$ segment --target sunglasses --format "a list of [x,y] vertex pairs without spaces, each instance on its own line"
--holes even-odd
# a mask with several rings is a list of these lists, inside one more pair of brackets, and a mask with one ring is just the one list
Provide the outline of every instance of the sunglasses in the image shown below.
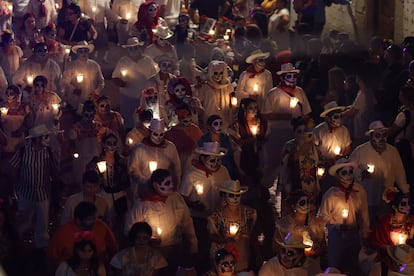
[[46,86],[42,83],[35,83],[35,87],[44,87]]
[[41,49],[37,49],[36,52],[39,53],[47,53],[48,51],[48,49],[46,48],[39,48]]
[[100,104],[99,107],[102,108],[108,108],[111,106],[108,104]]
[[157,100],[158,97],[156,96],[148,96],[147,99],[151,101],[153,100]]
[[105,144],[107,146],[112,147],[117,145],[117,141],[106,141]]

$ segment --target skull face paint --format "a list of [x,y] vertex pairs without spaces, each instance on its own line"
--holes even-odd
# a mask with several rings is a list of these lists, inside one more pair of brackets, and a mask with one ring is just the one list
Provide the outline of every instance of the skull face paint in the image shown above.
[[185,86],[181,84],[177,84],[174,89],[174,93],[177,98],[181,100],[186,96],[186,91],[187,93]]
[[157,11],[158,9],[156,5],[154,4],[150,4],[152,5],[149,5],[147,10],[149,17],[153,18],[157,15]]
[[222,125],[223,123],[221,119],[217,119],[215,120],[211,123],[210,128],[214,133],[221,133],[222,129]]
[[216,156],[205,156],[205,157],[201,159],[204,166],[209,170],[213,171],[218,170],[221,164],[221,158]]
[[150,139],[153,143],[157,145],[161,144],[164,140],[164,132],[159,132],[151,131],[150,138]]
[[167,45],[168,44],[167,40],[157,36],[157,40],[156,40],[158,45],[161,47],[163,47]]
[[285,73],[283,76],[283,81],[285,85],[286,86],[291,88],[295,88],[297,83],[297,73]]
[[302,196],[297,202],[295,208],[296,211],[303,214],[307,214],[309,212],[310,208],[308,198],[307,196]]
[[254,63],[256,67],[260,69],[264,69],[266,65],[266,59],[264,58],[257,58]]
[[21,93],[17,93],[13,90],[12,89],[8,89],[6,92],[7,100],[8,103],[16,102],[16,101],[20,102],[21,100]]
[[190,116],[185,118],[184,118],[180,121],[183,125],[187,127],[191,125],[192,121],[192,117]]
[[214,71],[213,74],[213,80],[218,83],[221,83],[223,79],[224,73],[223,71]]
[[280,263],[286,268],[289,269],[301,266],[301,260],[303,256],[303,254],[304,253],[300,252],[300,249],[290,248],[281,248],[281,250],[279,256]]
[[225,62],[221,61],[211,61],[209,64],[208,68],[208,72],[209,80],[216,83],[222,84],[226,78],[227,76],[226,69],[227,71],[227,66]]
[[251,103],[247,106],[247,108],[246,112],[250,115],[255,117],[256,115],[257,117],[258,108],[257,103],[253,103],[255,102]]
[[404,214],[409,214],[410,210],[410,199],[408,197],[403,197],[399,203],[398,208],[398,212]]
[[234,257],[230,254],[228,255],[226,255],[223,259],[219,261],[216,267],[216,271],[217,271],[220,273],[217,275],[222,276],[230,276],[234,275],[235,269],[235,262]]
[[82,120],[85,122],[92,122],[95,116],[95,111],[89,110],[85,110],[82,114]]
[[45,92],[45,84],[43,82],[39,81],[37,82],[35,82],[34,85],[34,89],[36,94],[42,93]]
[[374,130],[370,135],[370,140],[371,144],[374,148],[376,151],[381,152],[385,150],[386,149],[387,137],[388,135],[386,130]]
[[108,101],[104,100],[100,102],[99,101],[98,107],[97,109],[98,113],[102,114],[109,113],[110,111],[110,103]]
[[225,200],[227,204],[232,205],[236,205],[236,206],[240,204],[241,200],[241,194],[226,193],[226,195]]
[[346,186],[346,187],[353,183],[354,179],[354,170],[352,166],[348,166],[344,167],[339,170],[338,169],[337,175],[342,185]]
[[174,186],[171,176],[167,176],[161,183],[155,182],[154,181],[153,186],[155,190],[158,194],[163,196],[167,196],[173,193],[175,189]]
[[104,151],[115,151],[118,147],[118,142],[116,138],[114,137],[110,137],[106,139],[104,145]]
[[328,121],[328,122],[332,127],[337,128],[342,126],[342,115],[341,113],[337,111],[338,112],[334,112],[331,114],[327,115]]

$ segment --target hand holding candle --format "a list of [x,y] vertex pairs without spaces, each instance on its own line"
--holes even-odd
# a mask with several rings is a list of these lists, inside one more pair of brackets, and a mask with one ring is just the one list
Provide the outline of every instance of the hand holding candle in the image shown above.
[[203,194],[204,192],[204,188],[203,183],[197,181],[195,184],[195,189],[198,196],[199,194],[199,196]]
[[229,228],[229,234],[234,237],[235,236],[236,236],[239,230],[239,224],[237,223],[232,222],[234,223],[230,223]]
[[334,149],[334,154],[336,155],[340,155],[341,152],[341,148],[338,146],[337,145]]
[[[78,154],[80,153],[75,152],[73,155],[74,159],[78,159],[80,155]],[[99,171],[99,167],[98,165],[98,169]],[[105,166],[106,167],[106,163]],[[104,169],[106,170],[106,168]]]
[[257,84],[256,82],[253,86],[253,90],[254,92],[258,92],[259,88],[258,82]]
[[155,171],[157,168],[157,161],[149,161],[149,169],[151,173]]
[[367,164],[367,172],[372,174],[372,172],[373,174],[375,170],[375,166],[372,164]]
[[122,77],[126,77],[126,76],[128,72],[126,69],[123,69],[119,72],[121,72]]
[[8,113],[8,108],[6,107],[1,107],[0,110],[2,116],[6,116]]
[[318,167],[317,170],[317,174],[320,178],[321,177],[325,174],[325,168],[323,167]]
[[232,93],[231,98],[231,105],[233,108],[237,108],[238,102],[238,100],[234,93]]
[[76,79],[78,83],[82,83],[84,79],[84,75],[82,74],[78,74],[76,78]]
[[289,102],[290,108],[295,108],[297,105],[299,101],[299,99],[295,97],[291,97],[290,100],[290,104]]
[[28,75],[30,76],[27,76],[26,80],[27,80],[28,85],[32,86],[33,84],[34,79],[32,75]]
[[107,166],[106,161],[101,161],[97,163],[98,169],[101,174],[106,172],[107,168]]

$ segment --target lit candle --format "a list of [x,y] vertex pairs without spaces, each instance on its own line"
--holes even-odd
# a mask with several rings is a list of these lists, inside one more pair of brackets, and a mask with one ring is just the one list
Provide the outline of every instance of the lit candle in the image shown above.
[[204,191],[204,188],[203,183],[197,181],[195,184],[195,188],[197,195],[202,195]]
[[323,167],[318,167],[317,170],[317,175],[321,177],[325,174],[325,168]]
[[59,4],[57,3],[55,3],[55,8],[58,9],[59,9]]
[[399,233],[398,237],[398,241],[400,245],[403,244],[405,244],[407,239],[407,235],[402,233]]
[[212,28],[210,31],[209,29],[209,35],[214,36],[215,32]]
[[132,138],[128,138],[128,144],[131,145],[132,145],[134,141],[133,140]]
[[[79,153],[76,153],[76,151],[73,155],[74,158],[77,159],[79,158]],[[106,163],[105,166],[106,168]],[[98,168],[99,170],[99,167]]]
[[394,245],[399,245],[406,244],[406,240],[408,239],[408,235],[406,233],[391,231],[390,233],[390,237]]
[[259,87],[257,83],[256,82],[253,86],[253,90],[254,92],[258,92],[258,89]]
[[157,227],[157,232],[158,236],[161,236],[163,230],[161,229],[163,228]]
[[265,235],[262,233],[260,233],[257,237],[258,242],[261,244],[262,244],[265,238]]
[[238,103],[238,99],[234,96],[232,96],[231,99],[231,103],[232,107],[236,108]]
[[82,83],[84,79],[84,75],[82,74],[78,74],[76,78],[78,83]]
[[237,233],[239,229],[239,224],[237,223],[230,223],[229,230],[230,235],[235,236]]
[[149,169],[151,173],[157,169],[157,161],[149,161]]
[[124,77],[127,75],[128,71],[125,69],[123,69],[120,71],[123,78]]
[[8,111],[8,108],[6,107],[1,107],[0,110],[2,116],[3,116],[7,115]]
[[308,231],[303,231],[302,236],[303,240],[303,244],[310,247],[305,248],[305,253],[309,253],[311,251],[313,244],[313,242],[310,236]]
[[295,97],[291,97],[290,100],[290,108],[295,108],[299,101],[299,99]]
[[131,16],[131,13],[129,12],[127,13],[126,14],[126,20],[130,20]]
[[68,55],[70,54],[70,48],[65,48],[65,54]]
[[344,219],[348,218],[349,212],[349,210],[345,208],[343,209],[342,210],[341,214],[343,219]]
[[32,75],[28,75],[30,76],[27,76],[27,82],[29,85],[33,85],[33,83],[34,79]]
[[105,173],[107,169],[106,161],[101,161],[97,163],[98,169],[100,173]]
[[253,136],[256,136],[258,132],[258,126],[256,125],[252,125],[250,128],[250,130]]
[[223,38],[226,42],[227,41],[230,39],[230,36],[226,34],[224,36],[223,34]]
[[375,166],[372,164],[367,164],[367,171],[372,174],[372,172],[373,174],[375,170]]
[[338,146],[337,145],[334,149],[334,153],[335,155],[339,155],[341,152],[341,148]]
[[54,111],[58,111],[60,106],[58,103],[54,103],[53,105],[52,103],[52,107]]
[[92,11],[95,15],[97,8],[96,6],[95,6],[92,7]]

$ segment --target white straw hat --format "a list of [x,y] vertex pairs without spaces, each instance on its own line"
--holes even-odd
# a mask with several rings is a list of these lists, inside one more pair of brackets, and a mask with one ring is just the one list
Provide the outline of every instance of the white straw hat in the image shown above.
[[248,191],[248,187],[244,186],[241,186],[240,182],[237,180],[228,180],[224,182],[219,188],[220,191],[233,194],[242,194]]
[[199,147],[195,149],[195,152],[199,154],[205,155],[218,156],[224,156],[227,152],[228,151],[224,148],[220,147],[220,145],[219,143],[215,141],[216,142],[204,142],[202,147]]
[[45,135],[50,133],[50,132],[44,124],[39,124],[41,125],[34,126],[33,128],[29,129],[29,134],[26,138],[26,139],[38,137]]
[[77,53],[78,50],[82,48],[86,48],[89,49],[90,54],[94,49],[94,45],[92,44],[90,44],[86,41],[81,41],[76,44],[77,45],[72,46],[72,52]]

